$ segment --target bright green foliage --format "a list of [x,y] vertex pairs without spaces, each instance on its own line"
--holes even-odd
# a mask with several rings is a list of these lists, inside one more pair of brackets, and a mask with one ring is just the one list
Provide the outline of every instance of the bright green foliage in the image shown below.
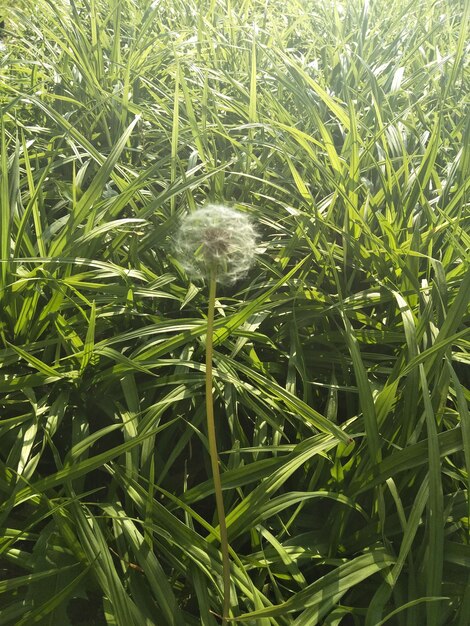
[[83,626],[216,626],[221,609],[222,565],[205,426],[204,383],[207,285],[192,283],[175,257],[173,239],[183,215],[206,203],[227,204],[249,216],[259,236],[258,265],[234,286],[222,286],[217,296],[213,362],[215,412],[233,576],[236,622],[249,626],[418,626],[467,626],[470,609],[469,477],[470,463],[469,366],[469,211],[470,163],[468,3],[462,0],[330,0],[205,0],[39,0],[1,5],[5,20],[0,56],[0,625]]

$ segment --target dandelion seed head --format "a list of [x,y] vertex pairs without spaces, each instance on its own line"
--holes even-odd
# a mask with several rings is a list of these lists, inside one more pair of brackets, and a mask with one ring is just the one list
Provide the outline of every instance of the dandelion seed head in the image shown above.
[[256,232],[249,218],[243,213],[222,205],[211,204],[186,216],[181,223],[176,240],[176,253],[182,265],[187,273],[192,279],[201,280],[213,273],[221,283],[232,284],[244,276],[253,264],[256,251]]

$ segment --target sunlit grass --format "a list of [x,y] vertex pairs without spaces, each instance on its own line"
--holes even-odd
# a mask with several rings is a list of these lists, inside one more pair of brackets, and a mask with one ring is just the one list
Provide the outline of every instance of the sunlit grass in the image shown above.
[[218,286],[212,364],[214,404],[232,574],[233,623],[257,626],[326,625],[466,626],[470,609],[468,352],[470,132],[468,113],[468,2],[408,2],[196,2],[129,0],[39,0],[0,8],[6,19],[0,56],[0,492],[0,624],[215,626],[222,616],[222,562],[206,425],[205,392],[208,285],[191,283],[175,253],[174,237],[182,216],[209,202],[228,204],[250,216],[259,234],[257,266],[233,286]]

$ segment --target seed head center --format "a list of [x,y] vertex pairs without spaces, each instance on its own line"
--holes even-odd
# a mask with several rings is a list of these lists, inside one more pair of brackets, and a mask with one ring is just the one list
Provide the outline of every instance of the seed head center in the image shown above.
[[205,253],[212,258],[218,258],[227,253],[229,247],[229,243],[227,240],[227,233],[225,229],[218,227],[211,227],[206,229],[204,240]]

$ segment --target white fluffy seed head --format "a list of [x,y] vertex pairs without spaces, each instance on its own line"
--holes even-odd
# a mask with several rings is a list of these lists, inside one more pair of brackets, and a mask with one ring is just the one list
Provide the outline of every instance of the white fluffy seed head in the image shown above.
[[254,261],[256,250],[256,232],[247,216],[240,212],[222,205],[211,204],[186,216],[181,223],[176,240],[176,253],[187,274],[193,279],[199,280],[214,274],[220,283],[232,284],[247,273]]

